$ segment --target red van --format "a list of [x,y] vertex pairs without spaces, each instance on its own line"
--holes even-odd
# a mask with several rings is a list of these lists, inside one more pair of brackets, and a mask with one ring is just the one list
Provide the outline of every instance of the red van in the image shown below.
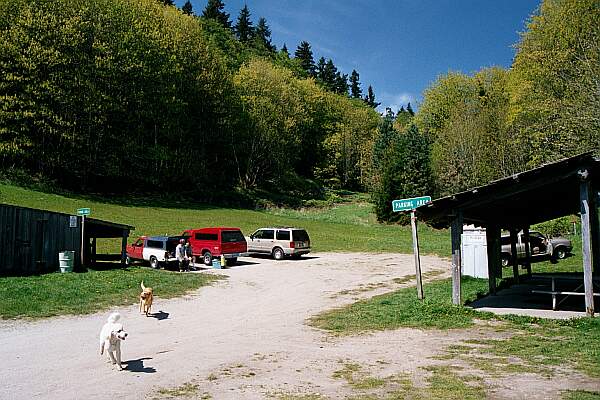
[[213,257],[219,257],[222,255],[226,258],[229,265],[233,265],[237,260],[237,258],[247,252],[247,241],[239,228],[217,227],[209,227],[211,228],[192,229],[186,230],[181,234],[189,240],[194,257],[201,257],[205,265],[211,265]]

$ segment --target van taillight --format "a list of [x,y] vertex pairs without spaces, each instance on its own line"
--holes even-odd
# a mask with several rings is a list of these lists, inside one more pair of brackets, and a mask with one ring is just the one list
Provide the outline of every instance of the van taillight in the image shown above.
[[293,249],[294,247],[295,249],[295,242],[291,241],[289,247]]

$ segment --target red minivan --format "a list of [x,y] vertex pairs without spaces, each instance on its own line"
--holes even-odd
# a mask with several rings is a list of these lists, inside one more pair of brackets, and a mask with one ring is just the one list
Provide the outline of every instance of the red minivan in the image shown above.
[[181,234],[189,239],[194,257],[201,257],[205,265],[211,265],[213,257],[219,257],[222,255],[226,258],[229,265],[235,264],[237,258],[247,252],[247,241],[239,228],[217,227],[209,227],[211,228],[192,229],[186,230]]

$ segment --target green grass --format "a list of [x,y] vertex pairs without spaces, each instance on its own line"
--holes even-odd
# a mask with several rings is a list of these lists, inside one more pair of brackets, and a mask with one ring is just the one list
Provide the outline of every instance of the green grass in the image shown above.
[[[67,213],[75,213],[76,209],[83,207],[91,207],[92,217],[135,226],[132,237],[143,235],[179,234],[186,228],[213,226],[231,226],[240,227],[247,236],[259,227],[272,226],[295,226],[305,228],[311,237],[311,245],[314,251],[400,252],[405,253],[412,253],[412,239],[410,227],[377,224],[368,204],[363,203],[345,203],[330,209],[312,209],[293,211],[285,211],[280,209],[266,210],[253,210],[218,208],[183,201],[147,200],[133,197],[129,199],[104,199],[93,197],[67,197],[55,194],[50,194],[0,183],[0,202],[4,203]],[[422,254],[434,254],[448,257],[451,251],[448,230],[434,230],[420,223],[419,234]],[[120,244],[119,240],[101,240],[97,243],[101,251],[113,250]]]
[[577,390],[570,390],[563,392],[562,400],[600,400],[600,392],[596,391],[592,392],[591,391]]
[[[448,348],[446,356],[438,357],[443,360],[459,358],[471,363],[473,367],[494,374],[533,372],[551,376],[556,366],[567,365],[592,377],[600,377],[600,318],[587,318],[568,320],[555,320],[513,316],[498,316],[451,304],[451,280],[443,280],[424,285],[425,300],[419,301],[416,297],[415,288],[405,288],[340,308],[327,311],[311,318],[310,325],[341,335],[356,334],[375,330],[396,329],[402,327],[448,329],[468,328],[473,326],[475,320],[495,320],[494,328],[481,328],[507,332],[510,336],[505,339],[493,339],[463,342]],[[463,298],[468,302],[487,292],[487,280],[463,279]]]
[[335,371],[333,375],[333,379],[344,379],[357,394],[347,398],[349,400],[390,400],[411,399],[415,400],[438,399],[455,400],[464,399],[476,400],[485,398],[485,389],[482,379],[471,375],[459,375],[453,368],[446,366],[436,366],[424,367],[427,385],[418,387],[414,385],[410,377],[405,374],[400,374],[381,378],[369,376],[358,364],[346,362],[341,370]]
[[[35,318],[48,317],[69,314],[88,314],[118,306],[126,306],[139,302],[140,283],[143,279],[146,286],[153,287],[155,295],[159,298],[172,298],[208,284],[218,278],[214,275],[202,274],[184,274],[139,267],[101,271],[91,270],[85,273],[56,273],[37,276],[0,278],[0,318],[14,318],[18,317]],[[159,312],[154,308],[151,312]]]
[[[554,367],[567,365],[591,377],[600,377],[600,318],[585,318],[566,320],[556,320],[509,316],[496,319],[506,321],[512,329],[513,335],[506,339],[495,340],[491,339],[478,341],[477,353],[495,357],[492,369],[516,363],[511,358],[518,357],[521,365],[521,372],[534,370],[552,376]],[[472,365],[481,367],[480,363],[476,361]]]
[[[457,328],[466,328],[472,326],[474,317],[485,318],[487,314],[477,312],[467,307],[451,305],[451,284],[450,280],[443,280],[434,282],[424,285],[424,301],[416,299],[416,289],[413,287],[401,289],[387,294],[381,295],[340,308],[325,312],[310,319],[310,325],[339,334],[353,334],[373,330],[395,329],[401,327],[448,329]],[[488,286],[487,280],[479,279],[473,279],[465,277],[463,281],[463,297],[466,301],[470,301],[487,292]]]

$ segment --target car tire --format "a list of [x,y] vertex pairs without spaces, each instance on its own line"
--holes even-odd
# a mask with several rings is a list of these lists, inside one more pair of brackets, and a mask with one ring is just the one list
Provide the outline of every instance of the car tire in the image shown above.
[[160,265],[156,257],[151,255],[149,259],[150,267],[154,269],[159,269],[160,267]]
[[510,256],[506,254],[502,254],[501,257],[501,266],[504,267],[508,267],[510,263]]
[[203,254],[202,256],[203,262],[206,266],[210,266],[212,263],[212,254],[208,251],[204,253]]
[[130,266],[132,262],[132,259],[128,256],[126,256],[125,260],[125,264],[126,266]]
[[560,247],[556,249],[555,250],[553,256],[554,259],[558,259],[557,260],[566,258],[566,251],[564,248]]
[[283,259],[285,255],[284,251],[281,248],[277,247],[272,250],[272,256],[275,260],[279,260],[278,261]]

